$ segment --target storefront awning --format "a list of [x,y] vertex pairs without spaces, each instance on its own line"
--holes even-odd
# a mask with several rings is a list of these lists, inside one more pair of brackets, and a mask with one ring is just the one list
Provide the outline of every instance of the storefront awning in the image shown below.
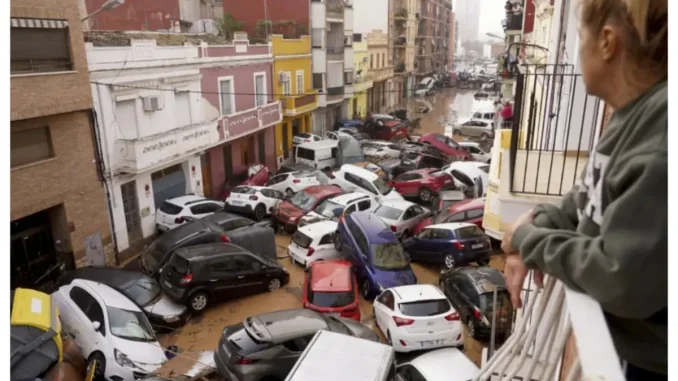
[[11,18],[11,27],[18,28],[36,28],[55,29],[59,29],[68,28],[68,21],[64,20],[48,19],[22,18]]

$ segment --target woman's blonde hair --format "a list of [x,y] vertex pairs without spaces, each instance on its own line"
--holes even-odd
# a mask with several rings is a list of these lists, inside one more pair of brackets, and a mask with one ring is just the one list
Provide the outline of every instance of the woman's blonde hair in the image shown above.
[[667,0],[580,0],[580,17],[582,24],[595,34],[599,33],[605,24],[614,24],[622,29],[625,43],[624,52],[628,62],[634,65],[633,69],[636,74],[650,74],[663,77],[667,75],[668,65],[668,7]]

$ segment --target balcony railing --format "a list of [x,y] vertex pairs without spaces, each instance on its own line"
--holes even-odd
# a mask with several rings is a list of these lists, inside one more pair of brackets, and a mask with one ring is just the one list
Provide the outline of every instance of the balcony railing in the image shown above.
[[316,108],[317,102],[316,96],[317,90],[310,90],[305,92],[305,94],[298,95],[294,95],[286,96],[282,97],[283,114],[287,117],[290,116],[295,116],[307,112]]
[[408,12],[406,8],[399,8],[395,10],[394,14],[394,18],[397,20],[407,20],[408,16]]
[[399,36],[394,39],[394,46],[397,47],[406,47],[407,41],[407,37],[405,36]]
[[344,55],[345,47],[343,46],[328,46],[327,51],[327,60],[330,61],[343,61],[344,59]]
[[70,59],[22,59],[21,60],[11,59],[10,73],[13,74],[38,73],[69,71],[73,69],[73,65]]
[[344,15],[344,11],[345,5],[343,0],[326,0],[326,17],[329,19],[342,19],[343,21]]
[[327,94],[330,95],[343,95],[344,93],[344,86],[340,86],[336,87],[331,87],[327,88]]
[[387,79],[393,77],[394,70],[392,66],[388,66],[386,67],[378,68],[374,68],[370,69],[370,73],[373,77],[373,81],[376,82],[382,81]]
[[516,80],[516,91],[510,151],[510,192],[555,196],[559,196],[568,191],[578,180],[588,155],[592,150],[596,135],[600,133],[603,121],[604,107],[598,98],[587,94],[581,75],[571,73],[573,67],[559,65],[547,69],[548,73],[532,73],[529,65],[526,73],[518,73]]
[[401,73],[405,72],[406,68],[406,64],[404,62],[400,62],[395,66],[394,71],[396,73]]

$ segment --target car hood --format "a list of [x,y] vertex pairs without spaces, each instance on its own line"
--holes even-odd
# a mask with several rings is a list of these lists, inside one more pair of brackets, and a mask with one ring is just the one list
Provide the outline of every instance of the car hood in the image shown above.
[[329,220],[330,219],[317,213],[313,211],[311,211],[302,217],[300,221],[300,224],[307,225],[318,222],[325,221]]
[[379,286],[384,289],[400,286],[408,285],[412,285],[417,283],[417,279],[412,269],[409,266],[405,269],[394,271],[388,271],[377,269],[373,269],[374,279]]
[[167,296],[161,293],[160,297],[153,303],[148,305],[143,308],[148,313],[164,317],[171,316],[178,316],[182,314],[186,311],[186,307],[182,305],[176,303]]
[[393,188],[388,194],[384,195],[383,194],[383,199],[390,200],[404,200],[403,196],[399,193]]
[[298,218],[304,215],[305,213],[303,210],[297,207],[288,201],[284,201],[280,203],[278,207],[277,212],[280,216],[287,218]]
[[113,339],[113,346],[121,352],[123,353],[140,368],[149,373],[153,373],[159,368],[168,360],[164,350],[157,341],[147,342],[142,342],[123,339],[112,335]]

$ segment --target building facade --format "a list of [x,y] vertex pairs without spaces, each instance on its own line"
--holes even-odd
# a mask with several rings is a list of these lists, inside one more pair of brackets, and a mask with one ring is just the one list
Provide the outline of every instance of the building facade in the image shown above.
[[450,11],[450,20],[449,25],[450,31],[448,41],[448,61],[449,69],[452,70],[452,65],[454,58],[456,50],[457,42],[457,31],[458,27],[457,26],[456,15],[454,11]]
[[276,34],[280,34],[287,38],[296,38],[300,36],[309,34],[310,30],[310,16],[311,0],[286,0],[284,1],[274,0],[244,2],[239,0],[223,0],[223,13],[229,13],[234,19],[242,22],[241,30],[247,32],[249,36],[256,38],[266,38]]
[[416,41],[416,81],[418,82],[433,73],[445,70],[448,63],[449,43],[450,27],[450,19],[451,3],[447,0],[420,0],[418,12],[418,21]]
[[61,262],[69,267],[88,264],[114,264],[116,260],[107,211],[105,191],[99,173],[100,159],[93,147],[92,99],[79,14],[76,0],[52,1],[17,0],[11,2],[10,15],[11,63],[10,67],[11,105],[10,132],[10,153],[11,287],[26,287],[35,288],[55,274]]
[[415,85],[414,69],[415,57],[417,22],[416,14],[417,10],[417,0],[389,0],[389,31],[391,39],[392,53],[394,65],[394,80],[395,96],[397,101],[412,96]]
[[199,36],[154,33],[88,32],[87,54],[97,117],[98,145],[103,157],[105,182],[109,191],[109,204],[115,241],[120,252],[136,253],[155,232],[155,211],[166,199],[192,193],[219,199],[226,179],[242,166],[257,162],[275,167],[274,126],[282,121],[280,102],[275,102],[271,94],[272,56],[268,45],[251,45],[245,36],[239,36],[231,43],[209,45],[201,41]]
[[353,33],[353,0],[325,0],[311,2],[312,67],[313,71],[312,86],[318,93],[317,101],[318,107],[313,113],[313,132],[320,135],[332,129],[336,123],[349,117],[348,112],[348,99],[352,98],[353,88],[353,49],[352,45]]
[[369,57],[367,43],[361,34],[354,33],[353,43],[354,57],[354,74],[353,95],[349,103],[349,116],[358,115],[361,119],[367,116],[368,108],[368,92],[373,86],[372,75],[369,71]]
[[373,83],[372,89],[368,90],[368,95],[367,99],[369,111],[373,113],[381,113],[390,111],[395,106],[395,89],[393,81],[394,71],[392,57],[389,53],[390,46],[388,35],[380,30],[374,30],[367,35],[367,41],[369,70]]
[[317,108],[316,91],[312,89],[312,66],[311,39],[308,35],[295,39],[287,39],[280,35],[273,35],[271,39],[272,50],[274,59],[273,70],[273,92],[277,100],[282,101],[283,117],[282,123],[275,127],[275,155],[278,166],[285,162],[293,159],[293,152],[292,137],[299,132],[312,132],[312,112]]

